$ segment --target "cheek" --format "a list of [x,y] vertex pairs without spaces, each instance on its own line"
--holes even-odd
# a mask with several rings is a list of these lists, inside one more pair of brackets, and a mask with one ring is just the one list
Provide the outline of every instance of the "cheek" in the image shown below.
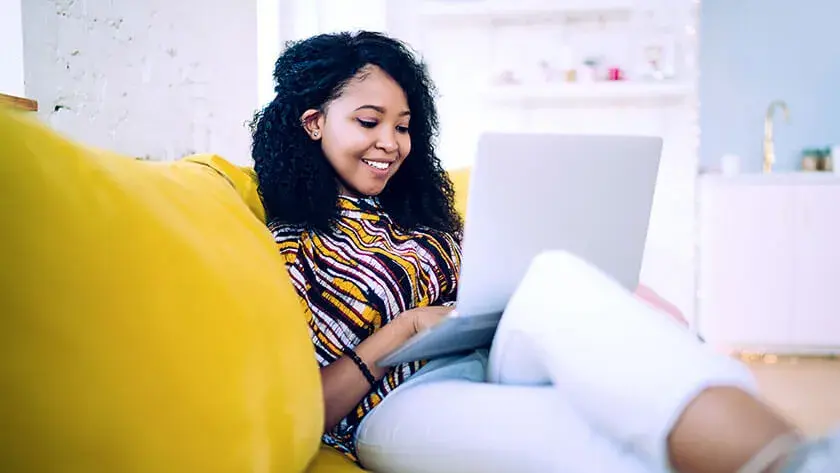
[[407,135],[399,135],[398,140],[399,148],[401,157],[404,159],[410,154],[411,150],[411,141],[410,137],[406,134]]
[[328,160],[336,168],[346,167],[358,163],[358,159],[363,156],[370,146],[368,138],[360,133],[354,133],[347,129],[344,133],[325,135],[322,141],[322,149]]

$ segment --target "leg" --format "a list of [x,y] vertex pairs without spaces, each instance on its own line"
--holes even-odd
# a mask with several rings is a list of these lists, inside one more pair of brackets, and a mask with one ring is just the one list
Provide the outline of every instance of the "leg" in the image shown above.
[[595,426],[616,439],[633,445],[644,455],[663,467],[671,464],[683,472],[734,471],[747,461],[763,446],[792,428],[748,394],[756,389],[746,366],[730,358],[713,352],[680,324],[635,297],[611,279],[579,259],[563,252],[550,252],[536,258],[506,310],[491,352],[489,374],[491,381],[524,384],[552,384]]
[[419,384],[394,393],[365,419],[357,435],[358,454],[364,467],[375,472],[400,473],[552,473],[658,473],[666,470],[652,470],[635,455],[595,432],[590,427],[569,404],[562,402],[553,387],[506,386],[458,380]]

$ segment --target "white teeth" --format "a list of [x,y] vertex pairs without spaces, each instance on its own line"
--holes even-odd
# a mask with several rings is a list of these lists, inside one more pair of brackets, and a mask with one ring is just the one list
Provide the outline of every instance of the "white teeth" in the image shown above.
[[390,165],[390,163],[382,162],[377,162],[366,160],[362,160],[368,165],[377,169],[382,170],[388,169]]

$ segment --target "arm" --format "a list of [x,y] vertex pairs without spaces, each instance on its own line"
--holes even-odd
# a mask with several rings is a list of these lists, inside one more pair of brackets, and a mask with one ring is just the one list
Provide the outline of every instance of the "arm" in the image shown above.
[[[328,366],[321,368],[322,389],[325,405],[325,430],[330,430],[358,404],[372,388],[353,360],[346,356],[343,356]],[[376,362],[395,349],[413,335],[413,327],[409,320],[403,317],[397,317],[394,321],[382,327],[357,346],[355,350],[357,354],[368,367],[375,378],[379,380],[387,374],[387,369],[376,366]]]
[[[375,332],[355,348],[355,352],[367,366],[378,382],[390,370],[376,366],[378,361],[401,345],[419,331],[439,321],[452,308],[440,307],[423,307],[404,312]],[[356,407],[372,388],[353,360],[346,356],[342,356],[328,366],[321,368],[321,380],[325,409],[324,428],[328,431]]]

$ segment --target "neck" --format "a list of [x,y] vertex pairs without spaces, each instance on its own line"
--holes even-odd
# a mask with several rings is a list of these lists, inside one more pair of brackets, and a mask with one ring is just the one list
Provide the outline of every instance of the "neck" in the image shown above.
[[338,190],[338,195],[341,196],[351,197],[355,198],[364,197],[363,195],[356,191],[351,189],[352,188],[344,183],[339,177],[336,178]]

